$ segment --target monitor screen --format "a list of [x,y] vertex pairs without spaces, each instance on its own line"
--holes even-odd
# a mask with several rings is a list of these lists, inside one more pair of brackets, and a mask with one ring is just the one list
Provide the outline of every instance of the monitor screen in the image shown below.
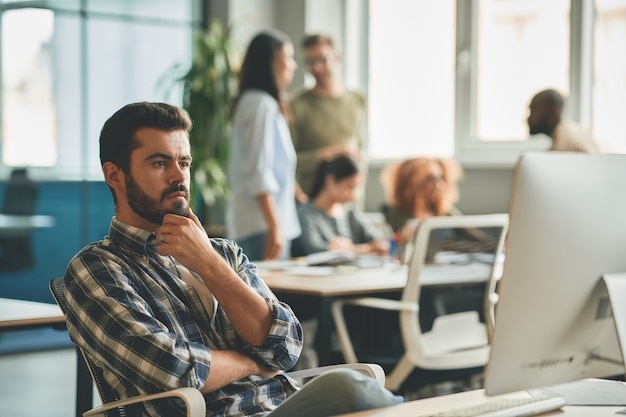
[[495,326],[489,362],[485,371],[485,392],[491,395],[553,385],[589,377],[624,376],[623,360],[610,305],[601,277],[606,273],[626,272],[626,155],[595,155],[558,152],[526,153],[518,161],[514,178],[509,210],[510,222],[503,273],[499,288],[499,299],[496,309]]

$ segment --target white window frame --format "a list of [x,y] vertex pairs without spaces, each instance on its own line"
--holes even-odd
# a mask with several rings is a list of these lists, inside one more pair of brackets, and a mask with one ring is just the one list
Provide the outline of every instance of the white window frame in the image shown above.
[[[522,152],[548,149],[551,140],[534,139],[523,141],[481,141],[476,136],[476,119],[477,47],[476,42],[477,36],[478,4],[477,0],[457,0],[456,34],[455,115],[455,130],[454,157],[466,167],[487,168],[508,168],[513,166]],[[593,23],[594,25],[594,0],[570,0],[570,74],[567,113],[567,117],[578,121],[585,127],[589,128],[591,116]],[[368,26],[366,13],[363,20],[358,26],[353,20],[346,20],[346,33],[357,33]],[[370,155],[370,161],[373,166],[381,166],[391,162]],[[363,36],[359,49],[368,50],[367,36]],[[362,88],[367,92],[367,80]],[[366,67],[362,74],[368,74]]]

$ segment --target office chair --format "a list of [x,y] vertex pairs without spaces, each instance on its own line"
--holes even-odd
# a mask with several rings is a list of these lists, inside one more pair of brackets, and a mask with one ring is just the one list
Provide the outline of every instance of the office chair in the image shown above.
[[[387,378],[386,388],[396,392],[415,368],[430,371],[470,371],[474,373],[486,364],[489,352],[488,328],[480,319],[478,311],[472,310],[447,313],[435,317],[431,329],[424,332],[420,324],[420,297],[422,290],[420,278],[425,263],[431,232],[438,229],[475,228],[487,228],[499,230],[493,250],[494,260],[502,251],[508,224],[508,214],[493,214],[489,215],[476,215],[433,217],[423,220],[420,224],[414,237],[414,248],[409,256],[407,283],[403,290],[400,300],[384,298],[367,297],[335,300],[331,306],[332,315],[344,358],[347,363],[359,362],[344,316],[344,307],[349,306],[378,310],[398,312],[398,319],[402,342],[402,354]],[[489,267],[490,273],[487,277],[487,289],[495,288],[494,282],[498,269],[493,261]],[[490,294],[484,293],[484,305],[486,309]]]
[[[79,347],[80,353],[88,368],[103,405],[94,408],[83,413],[83,417],[124,417],[132,415],[127,406],[165,398],[176,397],[181,399],[186,404],[186,417],[206,417],[206,406],[204,397],[199,390],[189,387],[185,387],[159,393],[137,396],[121,400],[117,399],[111,388],[104,379],[102,370],[95,365],[90,358],[88,353]],[[351,368],[377,380],[381,385],[385,385],[385,375],[381,366],[374,364],[341,364],[301,370],[287,373],[290,377],[305,383],[310,379],[324,372],[337,368]],[[64,287],[64,277],[57,277],[50,281],[49,288],[56,302],[66,315],[66,305],[63,291]]]
[[[27,172],[25,168],[17,168],[12,171],[9,181],[7,183],[1,212],[4,214],[15,215],[33,215],[38,195],[38,188],[36,184],[27,177]],[[34,262],[30,232],[26,231],[6,236],[0,237],[0,270],[7,271],[23,269],[32,266]]]

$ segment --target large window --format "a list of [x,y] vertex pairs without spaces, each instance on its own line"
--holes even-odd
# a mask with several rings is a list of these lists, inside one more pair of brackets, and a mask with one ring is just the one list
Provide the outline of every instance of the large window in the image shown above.
[[626,0],[437,0],[369,0],[369,79],[370,123],[369,152],[372,159],[393,159],[416,155],[453,156],[466,163],[510,165],[524,149],[546,149],[549,143],[545,138],[529,137],[526,122],[529,101],[534,93],[545,88],[556,88],[566,96],[565,114],[590,130],[604,152],[626,152],[626,119],[621,115],[626,104],[626,61],[622,58],[626,47]]
[[626,119],[623,114],[626,107],[626,61],[625,57],[626,45],[626,0],[595,0],[596,8],[593,44],[594,57],[593,62],[593,82],[591,116],[591,124],[596,137],[601,139],[605,149],[622,153],[626,153]]
[[369,87],[370,134],[369,153],[378,158],[392,158],[409,153],[451,155],[454,151],[454,89],[455,3],[451,0],[424,1],[404,0],[396,1],[392,8],[386,0],[372,0],[370,4],[370,41]]
[[59,178],[101,179],[98,145],[99,131],[107,117],[123,105],[135,101],[161,101],[165,99],[180,100],[180,94],[167,94],[159,88],[159,80],[172,65],[191,61],[192,30],[199,25],[199,0],[97,0],[45,2],[14,2],[0,0],[2,32],[0,55],[2,60],[2,105],[1,156],[3,173],[15,166],[27,166],[34,175]]
[[57,160],[56,137],[56,121],[54,104],[52,39],[54,31],[54,14],[51,10],[28,9],[21,9],[4,12],[1,21],[3,43],[2,54],[2,84],[3,88],[2,105],[2,131],[3,145],[2,160],[5,165],[14,166],[54,166]]
[[478,9],[476,48],[476,137],[483,141],[506,141],[525,140],[528,135],[526,121],[528,100],[534,93],[548,86],[555,88],[564,93],[568,93],[569,81],[569,0],[507,0],[482,0],[477,3]]

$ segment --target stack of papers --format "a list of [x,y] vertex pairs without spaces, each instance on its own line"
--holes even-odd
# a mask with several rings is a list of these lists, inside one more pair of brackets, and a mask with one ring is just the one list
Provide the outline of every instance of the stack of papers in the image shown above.
[[568,405],[587,406],[619,406],[626,405],[626,383],[619,381],[596,379],[585,379],[583,380],[556,385],[544,388],[528,390],[528,393],[533,397],[538,397],[556,394],[565,398]]
[[305,256],[302,260],[305,264],[310,266],[327,265],[340,265],[349,263],[353,261],[356,257],[356,255],[350,252],[342,251],[322,251]]
[[383,267],[387,261],[385,257],[373,255],[356,255],[352,253],[343,251],[322,251],[301,258],[290,260],[262,261],[256,261],[255,263],[258,268],[265,271],[278,270],[287,272],[291,274],[317,276],[330,275],[336,271],[334,267],[370,268]]
[[259,269],[264,270],[284,270],[288,268],[292,268],[298,266],[305,265],[304,263],[298,260],[276,260],[272,261],[255,261],[254,263]]

